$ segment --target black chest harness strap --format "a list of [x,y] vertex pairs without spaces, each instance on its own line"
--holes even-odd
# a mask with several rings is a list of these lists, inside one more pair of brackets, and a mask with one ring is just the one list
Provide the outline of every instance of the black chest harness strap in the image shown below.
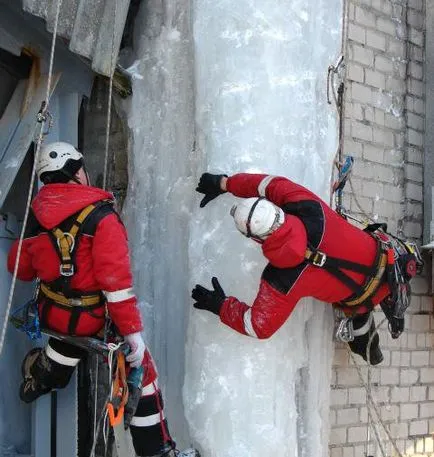
[[[84,208],[72,222],[69,230],[65,231],[58,227],[53,228],[51,231],[47,232],[52,241],[60,260],[59,278],[49,284],[41,281],[39,293],[42,310],[40,318],[42,326],[46,326],[49,311],[53,306],[67,311],[71,314],[68,325],[68,333],[74,336],[81,313],[86,312],[96,318],[104,320],[104,313],[94,314],[93,311],[104,306],[105,302],[104,298],[101,292],[87,293],[71,289],[70,282],[72,277],[76,271],[75,260],[75,254],[77,251],[78,242],[84,225],[90,215],[97,213],[95,223],[99,222],[98,215],[99,211],[104,206],[111,205],[111,201],[102,201],[95,204],[91,204]],[[101,211],[100,218],[104,217],[108,212]]]
[[[328,256],[321,251],[308,248],[305,253],[305,258],[307,262],[317,267],[322,268],[331,274],[352,290],[353,295],[341,302],[336,304],[343,308],[350,308],[351,312],[356,312],[358,308],[362,306],[373,307],[372,298],[378,290],[382,282],[390,257],[390,251],[384,248],[381,242],[377,241],[378,247],[376,257],[372,265],[368,266],[347,260]],[[350,271],[362,274],[367,278],[363,284],[359,284],[347,274],[344,270]],[[393,260],[393,251],[392,253],[392,262]]]

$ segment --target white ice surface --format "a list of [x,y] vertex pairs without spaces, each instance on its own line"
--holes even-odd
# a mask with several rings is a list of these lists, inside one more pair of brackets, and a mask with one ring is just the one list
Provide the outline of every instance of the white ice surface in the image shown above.
[[326,102],[326,71],[340,51],[341,0],[199,0],[192,2],[181,0],[162,4],[155,0],[141,8],[136,35],[139,46],[130,63],[141,77],[134,79],[134,96],[126,106],[132,138],[132,156],[130,160],[130,184],[126,213],[134,266],[136,289],[141,302],[148,341],[157,360],[171,429],[180,444],[186,444],[191,440],[199,447],[204,457],[296,457],[327,457],[330,371],[332,356],[332,308],[309,299],[300,303],[286,324],[268,341],[258,341],[238,334],[221,324],[216,316],[192,309],[189,292],[196,282],[209,286],[211,276],[217,275],[226,293],[250,303],[256,294],[264,261],[257,245],[243,238],[235,229],[228,213],[234,198],[226,194],[199,211],[194,187],[202,171],[221,172],[257,171],[288,176],[327,198],[331,161],[336,149],[336,126],[334,112]]
[[[208,170],[214,172],[260,171],[290,177],[326,197],[332,156],[336,147],[336,129],[332,111],[325,101],[325,75],[328,64],[334,60],[339,51],[340,2],[284,0],[263,2],[251,0],[231,1],[196,1],[194,13],[194,30],[197,146],[205,157]],[[188,337],[184,401],[191,432],[207,457],[326,456],[328,439],[328,405],[332,348],[330,309],[312,299],[299,304],[285,326],[268,341],[258,341],[238,334],[221,324],[215,316],[197,310],[191,313]],[[191,225],[190,264],[193,280],[209,286],[211,275],[217,275],[226,293],[251,303],[258,289],[260,273],[265,264],[258,246],[236,232],[228,212],[234,197],[226,196],[193,213]]]

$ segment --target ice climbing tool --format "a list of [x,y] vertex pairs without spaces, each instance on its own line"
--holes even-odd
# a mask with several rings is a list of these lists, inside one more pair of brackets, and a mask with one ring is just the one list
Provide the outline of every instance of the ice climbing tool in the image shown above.
[[128,402],[129,395],[127,378],[126,374],[125,357],[125,353],[118,349],[116,352],[116,367],[115,367],[110,399],[107,405],[107,409],[110,425],[113,430],[115,441],[115,445],[118,457],[130,457],[136,455],[132,441],[131,434],[126,431],[125,422],[125,408]]

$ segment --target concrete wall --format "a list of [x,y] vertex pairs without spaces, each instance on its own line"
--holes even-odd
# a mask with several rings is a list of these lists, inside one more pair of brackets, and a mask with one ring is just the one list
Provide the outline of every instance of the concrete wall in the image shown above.
[[[349,12],[347,86],[345,102],[345,153],[355,156],[356,161],[352,178],[354,194],[348,185],[344,200],[347,210],[364,219],[365,214],[378,221],[387,221],[390,232],[416,240],[421,245],[423,226],[423,165],[425,121],[424,62],[425,6],[423,0],[364,0],[350,1]],[[434,328],[431,291],[427,277],[413,280],[413,297],[406,323],[406,330],[397,341],[391,339],[385,322],[380,329],[380,338],[385,360],[377,367],[372,369],[372,392],[379,405],[382,420],[387,424],[403,455],[434,456],[432,433],[434,428],[434,353],[432,347]],[[364,455],[367,435],[367,404],[365,391],[360,385],[355,366],[351,362],[344,345],[337,345],[332,380],[330,457],[354,457]],[[377,446],[371,445],[368,455],[381,455]],[[385,440],[383,444],[389,455],[393,455],[391,445]],[[377,324],[384,318],[382,311],[375,314]],[[361,358],[357,359],[366,375],[366,365]],[[425,271],[429,273],[431,266],[429,258]]]

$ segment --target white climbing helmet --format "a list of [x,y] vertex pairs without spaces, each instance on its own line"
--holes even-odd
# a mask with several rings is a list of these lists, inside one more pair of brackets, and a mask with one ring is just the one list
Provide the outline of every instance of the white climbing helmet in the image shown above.
[[69,160],[77,161],[83,158],[83,155],[70,144],[65,142],[54,142],[42,146],[42,147],[39,153],[38,161],[36,167],[36,173],[41,180],[41,174],[48,172],[54,172],[63,169],[68,161]]
[[284,213],[282,209],[266,199],[262,197],[258,198],[248,198],[233,206],[230,213],[233,217],[237,228],[241,233],[248,237],[258,238],[263,240],[284,223]]

